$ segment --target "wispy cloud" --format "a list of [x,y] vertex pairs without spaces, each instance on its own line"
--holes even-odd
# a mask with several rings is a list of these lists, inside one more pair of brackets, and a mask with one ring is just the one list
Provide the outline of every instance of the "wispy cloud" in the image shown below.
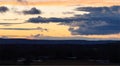
[[37,30],[44,31],[48,31],[48,29],[39,27],[35,28],[0,28],[0,30]]
[[18,0],[16,1],[22,3],[20,4],[28,5],[28,1],[26,0]]
[[13,25],[20,24],[24,24],[22,23],[0,23],[0,25],[8,26]]
[[73,12],[63,12],[63,14],[76,14]]

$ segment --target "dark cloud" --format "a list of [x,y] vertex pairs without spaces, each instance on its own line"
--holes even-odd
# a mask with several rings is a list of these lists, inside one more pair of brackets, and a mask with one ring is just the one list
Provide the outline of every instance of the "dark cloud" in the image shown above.
[[3,13],[9,11],[9,9],[5,6],[0,6],[0,13]]
[[99,35],[104,34],[113,34],[120,33],[120,25],[119,27],[120,23],[120,15],[119,17],[120,13],[120,6],[114,6],[110,7],[89,7],[77,8],[77,10],[82,11],[87,11],[91,13],[83,15],[78,15],[75,17],[79,19],[80,17],[80,23],[83,22],[82,24],[77,24],[77,26],[81,27],[78,29],[73,29],[73,27],[69,29],[73,34],[86,34],[84,35],[88,34],[86,35],[91,34],[98,34],[96,35],[101,34]]
[[117,13],[115,14],[119,13],[120,15],[120,6],[113,6],[111,7],[82,7],[75,9],[78,11],[85,11],[93,13],[101,13],[108,14],[113,13],[113,14]]
[[39,16],[38,17],[30,18],[26,21],[28,22],[35,23],[43,23],[56,22],[70,22],[74,20],[71,18],[46,18]]
[[40,16],[32,18],[30,18],[26,21],[28,22],[35,23],[48,23],[49,22],[47,18],[44,18]]
[[[66,18],[44,18],[39,16],[39,17],[32,18],[28,19],[28,22],[35,23],[43,23],[54,22],[58,22],[63,25],[67,25],[71,26],[69,30],[70,32],[71,30],[71,33],[75,35],[77,34],[77,35],[81,34],[85,35],[89,35],[93,34],[94,36],[94,34],[98,35],[113,34],[120,33],[120,25],[119,27],[120,23],[120,6],[114,6],[110,7],[82,7],[75,9],[78,11],[83,11],[90,12],[89,14],[79,15],[75,15],[74,17]],[[80,27],[76,29],[75,28],[75,27]]]
[[23,13],[26,14],[41,14],[41,11],[34,7],[29,10],[24,10]]

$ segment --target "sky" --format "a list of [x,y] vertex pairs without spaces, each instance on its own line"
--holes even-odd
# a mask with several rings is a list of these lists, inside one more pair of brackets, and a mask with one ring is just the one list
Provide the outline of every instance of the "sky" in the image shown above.
[[120,0],[0,0],[0,38],[17,38],[32,39],[45,40],[43,39],[54,40],[67,40],[71,39],[76,40],[120,40],[120,26],[119,28],[120,22]]

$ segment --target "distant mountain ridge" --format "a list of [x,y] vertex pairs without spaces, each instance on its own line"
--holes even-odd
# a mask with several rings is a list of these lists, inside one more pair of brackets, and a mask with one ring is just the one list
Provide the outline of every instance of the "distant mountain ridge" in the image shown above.
[[0,38],[0,44],[106,44],[113,43],[120,42],[119,40],[102,40],[96,41],[82,40],[35,40],[21,39],[4,39]]
[[[111,62],[116,62],[120,63],[120,41],[113,41],[109,40],[95,41],[79,40],[36,40],[20,39],[0,39],[0,60],[11,60],[9,61],[13,60],[16,61],[16,59],[24,58],[27,61],[34,59],[38,59],[39,57],[39,59],[43,58],[43,60],[56,59],[54,60],[59,59],[57,60],[61,59],[66,60],[66,59],[70,59],[71,57],[75,57],[77,58],[72,60],[91,60],[89,59],[98,60],[107,60]],[[48,58],[45,58],[46,57]]]

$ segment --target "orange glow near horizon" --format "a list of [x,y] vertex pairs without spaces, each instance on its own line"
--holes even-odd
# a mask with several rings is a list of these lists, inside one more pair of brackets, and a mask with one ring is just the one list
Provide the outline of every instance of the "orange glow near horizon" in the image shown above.
[[120,5],[120,1],[114,0],[116,1],[110,0],[91,0],[93,1],[89,0],[67,0],[63,1],[43,1],[33,2],[29,1],[26,3],[22,2],[24,3],[20,2],[12,1],[13,2],[9,1],[5,2],[0,2],[0,5],[28,5],[26,6],[31,5],[39,5],[43,6],[41,5],[45,6],[49,5],[50,7],[50,5],[54,6],[52,5],[56,6],[54,5],[59,6],[60,6],[64,5],[62,6],[67,5],[65,6],[72,5],[86,5],[99,6],[107,6]]

